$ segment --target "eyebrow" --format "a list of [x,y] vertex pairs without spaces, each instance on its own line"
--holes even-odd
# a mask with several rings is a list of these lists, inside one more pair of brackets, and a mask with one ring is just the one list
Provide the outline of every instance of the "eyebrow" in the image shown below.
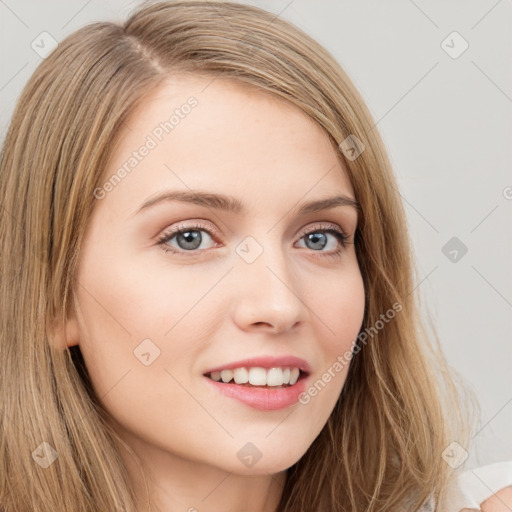
[[[228,195],[201,191],[164,191],[146,200],[134,214],[135,215],[155,205],[163,202],[176,201],[190,203],[231,213],[239,214],[247,212],[244,206],[237,198]],[[330,209],[341,206],[347,206],[353,208],[358,212],[361,208],[359,202],[345,195],[338,195],[311,201],[301,205],[297,212],[298,215],[304,215]]]

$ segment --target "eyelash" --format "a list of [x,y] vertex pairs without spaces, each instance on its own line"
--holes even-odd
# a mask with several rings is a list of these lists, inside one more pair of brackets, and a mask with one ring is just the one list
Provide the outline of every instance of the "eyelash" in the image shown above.
[[[185,251],[186,250],[177,250],[165,244],[178,234],[190,231],[206,231],[211,238],[215,239],[209,228],[202,224],[197,222],[192,224],[178,225],[165,232],[158,238],[157,245],[160,245],[163,251],[167,253],[172,253],[182,255],[188,252],[192,254],[203,251],[206,249]],[[339,258],[344,249],[349,243],[349,237],[341,228],[337,227],[333,224],[322,224],[303,233],[300,238],[301,239],[310,234],[320,232],[332,234],[338,241],[340,245],[334,252],[327,252],[321,257],[335,258]],[[311,251],[314,252],[324,253],[324,251]]]

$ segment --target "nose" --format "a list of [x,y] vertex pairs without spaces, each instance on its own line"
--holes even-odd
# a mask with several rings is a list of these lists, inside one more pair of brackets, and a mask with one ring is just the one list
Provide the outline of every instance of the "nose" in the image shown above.
[[308,308],[301,296],[300,284],[293,272],[281,248],[272,249],[265,246],[263,252],[254,262],[248,263],[241,258],[236,264],[233,275],[236,285],[233,317],[240,330],[266,332],[274,334],[291,330],[307,318]]

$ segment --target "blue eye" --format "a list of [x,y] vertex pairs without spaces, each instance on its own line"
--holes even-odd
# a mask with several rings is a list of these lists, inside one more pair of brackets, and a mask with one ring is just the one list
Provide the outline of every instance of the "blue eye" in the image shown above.
[[[194,254],[206,248],[199,249],[204,241],[205,237],[202,233],[206,233],[206,239],[214,240],[213,234],[207,227],[199,223],[176,226],[162,235],[157,242],[165,252],[170,252],[175,254],[184,255],[188,252]],[[329,224],[315,227],[315,229],[304,232],[299,240],[305,240],[305,247],[326,257],[333,257],[340,256],[343,250],[349,243],[349,236],[342,230],[334,224]],[[327,251],[322,250],[329,244],[329,235],[334,238],[334,249]],[[167,243],[175,240],[177,247]]]
[[175,250],[166,243],[174,239],[178,245],[178,249],[187,252],[197,250],[202,244],[204,236],[202,233],[207,233],[207,237],[212,238],[208,230],[200,226],[196,225],[177,229],[166,234],[159,240],[159,244],[162,244],[162,248],[167,252],[180,252],[179,250]]
[[344,233],[335,229],[330,228],[328,229],[318,229],[309,232],[302,237],[301,240],[303,239],[311,244],[308,248],[315,250],[325,248],[329,241],[327,234],[329,234],[334,237],[341,246],[345,247],[348,242],[348,236]]

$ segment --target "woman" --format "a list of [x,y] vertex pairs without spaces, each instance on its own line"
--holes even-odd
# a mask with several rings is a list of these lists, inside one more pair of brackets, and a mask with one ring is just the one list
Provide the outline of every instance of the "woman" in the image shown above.
[[361,97],[334,59],[302,31],[264,11],[240,4],[182,1],[158,3],[141,8],[122,25],[95,22],[66,38],[36,70],[18,102],[2,153],[0,185],[2,204],[2,259],[1,422],[2,426],[0,503],[5,511],[331,511],[452,510],[455,479],[469,440],[468,415],[434,334],[428,334],[418,314],[404,212],[385,150]]

